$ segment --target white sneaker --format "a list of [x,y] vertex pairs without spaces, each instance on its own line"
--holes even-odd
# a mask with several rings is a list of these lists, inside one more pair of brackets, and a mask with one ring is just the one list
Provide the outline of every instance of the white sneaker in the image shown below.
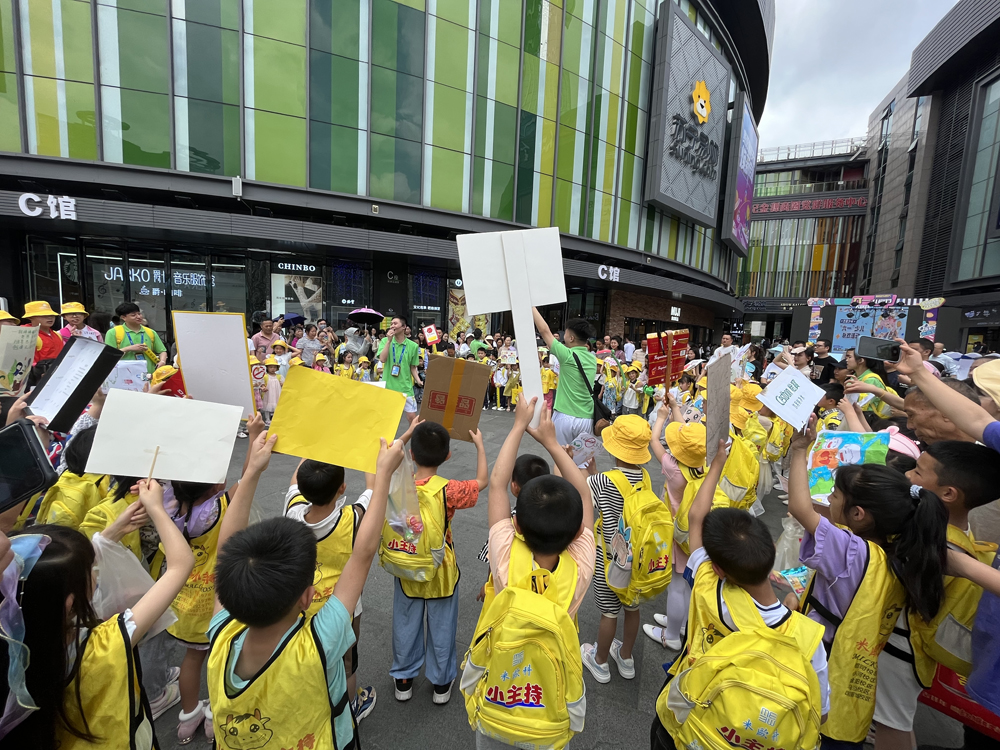
[[633,679],[635,675],[634,659],[630,658],[626,659],[621,656],[620,651],[623,643],[615,638],[610,648],[610,655],[616,663],[620,676],[626,679]]
[[610,682],[611,677],[610,668],[608,662],[602,665],[597,663],[595,658],[596,652],[596,643],[586,643],[581,645],[581,656],[583,665],[590,671],[595,680],[603,684]]
[[643,624],[643,632],[650,638],[660,644],[663,648],[675,651],[680,651],[683,645],[680,640],[670,640],[666,638],[666,632],[664,628],[647,624]]
[[161,694],[156,699],[149,701],[150,710],[154,721],[160,717],[166,710],[180,702],[180,692],[178,683],[176,681],[168,682]]

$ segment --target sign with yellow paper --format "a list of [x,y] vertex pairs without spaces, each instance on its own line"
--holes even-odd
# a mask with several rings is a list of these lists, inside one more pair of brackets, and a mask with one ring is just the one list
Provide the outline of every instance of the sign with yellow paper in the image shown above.
[[381,438],[391,442],[395,436],[405,402],[405,396],[399,392],[368,387],[363,383],[302,367],[292,367],[288,373],[268,433],[279,436],[273,451],[333,464],[374,474]]

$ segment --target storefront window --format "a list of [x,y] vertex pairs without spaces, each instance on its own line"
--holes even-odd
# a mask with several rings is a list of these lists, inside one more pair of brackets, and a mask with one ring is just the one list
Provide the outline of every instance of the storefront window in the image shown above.
[[32,299],[47,301],[58,313],[61,303],[71,301],[83,301],[77,251],[77,247],[36,241],[32,241],[30,254],[32,283]]
[[103,313],[107,315],[113,315],[116,307],[125,300],[126,276],[124,256],[119,249],[88,245],[85,250],[88,310],[92,313]]
[[409,307],[412,327],[418,325],[422,327],[432,324],[442,327],[443,313],[447,303],[446,277],[434,272],[418,272],[409,274]]
[[166,336],[168,311],[167,297],[170,292],[169,280],[167,275],[165,253],[130,249],[128,269],[130,299],[140,306],[147,325],[162,336]]
[[247,283],[245,262],[237,257],[225,257],[213,256],[212,263],[212,300],[214,312],[229,312],[246,314],[246,289]]
[[990,222],[991,201],[997,172],[998,156],[1000,152],[1000,78],[985,88],[983,92],[984,101],[972,166],[972,183],[969,190],[969,199],[961,241],[960,260],[957,278],[963,280],[1000,274],[1000,238],[986,240],[988,226]]
[[606,292],[602,290],[592,290],[570,289],[567,299],[567,318],[582,317],[593,325],[599,338],[603,335],[603,330],[605,318],[606,300]]
[[171,310],[208,312],[208,287],[205,256],[174,252],[171,255],[171,293],[170,306]]
[[271,261],[271,313],[273,317],[283,314],[288,318],[293,315],[304,318],[306,322],[314,323],[323,317],[324,304],[322,266],[313,262],[287,261]]
[[327,319],[336,331],[344,330],[349,327],[348,314],[355,309],[371,306],[371,297],[372,274],[367,264],[343,262],[327,265],[328,293]]

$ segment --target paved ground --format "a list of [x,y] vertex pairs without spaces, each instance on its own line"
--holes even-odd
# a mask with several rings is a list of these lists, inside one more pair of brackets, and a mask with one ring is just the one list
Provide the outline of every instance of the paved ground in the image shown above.
[[[474,748],[474,737],[456,687],[451,703],[439,707],[431,703],[432,686],[421,677],[415,683],[414,697],[406,704],[394,701],[393,683],[388,673],[391,662],[392,577],[375,560],[366,583],[359,649],[359,685],[374,685],[378,696],[376,709],[359,727],[363,747],[378,750],[394,750],[402,745],[414,748],[438,746]],[[588,704],[586,729],[571,742],[575,750],[604,750],[647,747],[655,700],[664,682],[663,662],[674,655],[640,633],[634,652],[637,676],[631,681],[622,680],[612,665],[612,681],[606,685],[597,684],[585,669]],[[475,559],[487,536],[485,495],[475,508],[457,512],[452,523],[457,557],[462,572],[457,640],[459,663],[469,644],[481,608],[475,596],[487,575],[487,566]],[[285,491],[298,459],[276,455],[259,485],[254,504],[254,519],[280,514]],[[952,747],[962,746],[961,725],[921,706],[916,725],[918,744]],[[490,411],[480,421],[491,466],[513,421],[511,414]],[[440,471],[446,478],[467,479],[475,476],[475,448],[471,443],[453,442],[453,457]],[[588,595],[579,612],[580,640],[596,639],[599,614]],[[172,708],[156,724],[158,740],[164,750],[180,747],[175,740],[177,708]],[[767,511],[763,517],[777,540],[786,510],[774,494],[763,501]],[[239,477],[247,441],[239,440],[232,459],[229,482]],[[665,595],[642,606],[643,622],[652,622],[652,613],[664,611]],[[364,478],[357,472],[348,472],[348,495],[356,496],[364,489]],[[544,454],[544,450],[527,435],[522,443],[521,451]],[[652,463],[649,468],[655,491],[662,492],[662,476]],[[599,469],[611,469],[613,460],[605,453],[599,460]],[[187,749],[209,744],[200,736]],[[178,646],[175,664],[180,664],[182,649]],[[208,697],[203,680],[202,697]]]

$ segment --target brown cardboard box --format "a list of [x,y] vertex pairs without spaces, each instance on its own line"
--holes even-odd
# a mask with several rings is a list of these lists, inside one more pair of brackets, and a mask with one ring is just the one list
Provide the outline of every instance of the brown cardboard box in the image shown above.
[[478,428],[484,399],[491,375],[491,368],[487,365],[441,356],[431,356],[424,380],[424,389],[419,418],[441,424],[448,430],[452,438],[471,442],[469,431],[475,432]]

